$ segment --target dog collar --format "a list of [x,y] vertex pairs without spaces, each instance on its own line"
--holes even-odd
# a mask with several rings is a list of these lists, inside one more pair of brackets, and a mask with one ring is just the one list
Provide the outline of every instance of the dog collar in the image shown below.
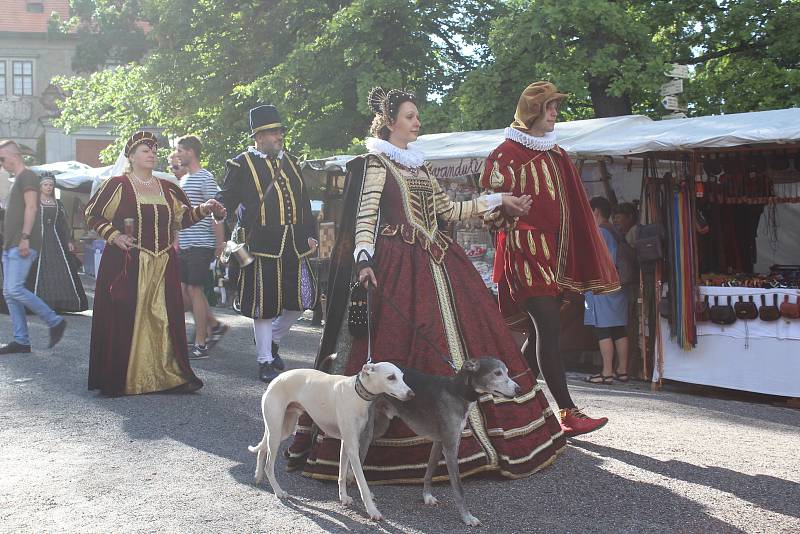
[[356,375],[355,390],[358,396],[367,402],[371,402],[375,400],[378,396],[377,394],[374,394],[368,391],[361,381],[360,378],[360,374]]

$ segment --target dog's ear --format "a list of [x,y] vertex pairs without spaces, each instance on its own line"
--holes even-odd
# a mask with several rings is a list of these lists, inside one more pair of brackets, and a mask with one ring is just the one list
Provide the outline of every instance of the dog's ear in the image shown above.
[[375,365],[373,364],[368,363],[363,366],[361,371],[366,374],[368,375],[375,371]]
[[480,361],[473,359],[469,359],[465,361],[462,367],[463,370],[470,373],[476,373],[480,367]]

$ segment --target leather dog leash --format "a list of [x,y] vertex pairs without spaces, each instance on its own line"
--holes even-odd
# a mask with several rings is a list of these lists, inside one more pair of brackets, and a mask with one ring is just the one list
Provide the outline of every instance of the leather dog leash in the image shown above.
[[[387,302],[393,309],[396,314],[412,328],[415,337],[418,336],[430,346],[434,351],[436,355],[452,369],[457,372],[458,370],[455,364],[451,358],[447,358],[443,355],[432,341],[420,331],[421,327],[417,326],[410,320],[403,313],[390,297],[384,293],[381,293],[381,298]],[[367,287],[367,333],[368,347],[367,362],[372,364],[371,337],[371,297],[373,289],[377,290],[370,281]]]

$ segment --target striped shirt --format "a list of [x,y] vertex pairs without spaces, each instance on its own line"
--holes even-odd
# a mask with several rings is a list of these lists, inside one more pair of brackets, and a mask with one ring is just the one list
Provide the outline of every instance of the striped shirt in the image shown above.
[[[187,196],[193,207],[197,206],[210,199],[215,198],[219,188],[212,174],[203,168],[194,173],[185,175],[180,182],[180,187]],[[180,231],[179,238],[179,245],[181,249],[186,249],[191,247],[216,248],[216,241],[212,226],[212,217],[207,217],[194,225]]]

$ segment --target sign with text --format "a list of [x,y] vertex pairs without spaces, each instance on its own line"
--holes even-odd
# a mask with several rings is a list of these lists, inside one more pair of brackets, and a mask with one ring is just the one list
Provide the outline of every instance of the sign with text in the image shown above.
[[660,101],[663,107],[669,110],[677,111],[680,109],[679,105],[678,98],[673,96],[666,96]]
[[683,92],[683,79],[676,79],[665,83],[661,85],[660,92],[660,96],[670,96],[679,94]]
[[689,77],[689,69],[687,65],[673,64],[671,70],[665,73],[668,77],[685,79]]

